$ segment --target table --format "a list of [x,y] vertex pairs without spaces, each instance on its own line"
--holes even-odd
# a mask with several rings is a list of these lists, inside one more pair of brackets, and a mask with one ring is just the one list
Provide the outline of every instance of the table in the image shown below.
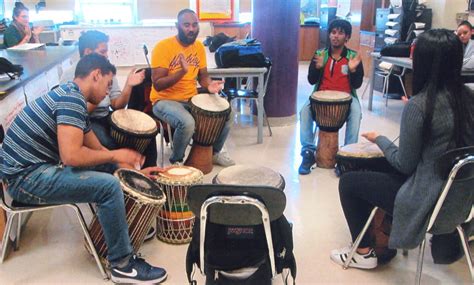
[[[372,111],[373,92],[374,88],[375,68],[375,60],[379,60],[383,61],[408,69],[412,69],[412,59],[407,57],[395,57],[383,56],[378,52],[372,52],[371,55],[372,65],[370,74],[371,74],[369,89],[369,95],[368,110]],[[463,70],[462,73],[463,76],[470,76],[474,75],[474,70]]]
[[238,67],[236,68],[208,68],[208,72],[210,77],[230,78],[249,77],[254,78],[258,78],[258,84],[256,88],[258,95],[257,122],[258,128],[257,143],[259,144],[263,142],[263,118],[264,98],[266,90],[264,90],[264,76],[268,69],[264,67],[257,67],[253,68],[249,67]]

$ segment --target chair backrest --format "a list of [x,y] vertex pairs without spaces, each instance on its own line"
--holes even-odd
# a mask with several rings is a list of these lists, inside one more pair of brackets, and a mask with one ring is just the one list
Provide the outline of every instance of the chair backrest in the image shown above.
[[[199,217],[202,204],[208,199],[217,196],[245,196],[257,199],[265,205],[269,213],[271,222],[277,219],[282,215],[286,205],[286,197],[283,191],[275,187],[263,186],[252,186],[204,184],[191,186],[188,190],[187,198],[190,209],[195,215]],[[249,205],[216,204],[209,207],[209,221],[218,224],[225,225],[246,226],[262,224],[262,215],[256,208]]]
[[[454,182],[460,182],[472,180],[474,181],[474,146],[459,148],[448,151],[435,160],[435,169],[436,173],[441,179],[446,181],[431,216],[428,226],[428,231],[430,231],[434,224],[450,190]],[[465,190],[472,191],[472,187]]]

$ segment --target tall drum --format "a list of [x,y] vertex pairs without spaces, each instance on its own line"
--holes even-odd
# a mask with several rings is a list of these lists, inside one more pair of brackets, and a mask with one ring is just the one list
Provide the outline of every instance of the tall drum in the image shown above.
[[283,191],[285,187],[285,181],[282,175],[275,171],[269,168],[261,166],[247,165],[235,165],[222,169],[213,179],[213,184],[226,184],[235,185],[258,186],[272,186],[279,189]]
[[184,165],[186,165],[194,167],[200,170],[205,174],[210,173],[213,167],[212,162],[212,146],[220,135],[231,112],[230,105],[227,100],[215,94],[198,94],[191,98],[190,102],[191,106],[191,113],[195,121],[195,132],[193,138],[193,145],[190,153]]
[[153,118],[143,112],[131,109],[121,109],[113,112],[110,117],[111,135],[120,147],[125,147],[134,149],[143,154],[151,141],[156,137],[158,130],[156,123]]
[[[137,171],[126,169],[118,169],[114,174],[119,180],[124,192],[124,197],[126,216],[129,230],[129,234],[133,249],[136,253],[142,244],[148,231],[155,219],[159,211],[166,201],[166,197],[156,183],[144,175]],[[106,263],[107,247],[101,225],[98,220],[97,216],[94,216],[89,228],[90,234],[99,256],[104,263]]]
[[195,168],[186,166],[172,166],[159,173],[157,182],[168,198],[166,203],[157,216],[157,223],[158,227],[157,234],[158,238],[166,242],[174,244],[181,244],[190,242],[192,237],[192,230],[195,218],[188,206],[186,198],[188,188],[193,185],[202,184],[203,178],[203,173],[199,170]]
[[313,93],[310,98],[311,108],[314,120],[315,120],[319,128],[319,133],[318,144],[316,154],[316,162],[318,167],[327,168],[334,168],[335,164],[336,164],[335,157],[338,150],[338,132],[345,122],[349,114],[350,106],[352,102],[352,98],[350,94],[343,92],[325,90],[327,91],[318,91]]

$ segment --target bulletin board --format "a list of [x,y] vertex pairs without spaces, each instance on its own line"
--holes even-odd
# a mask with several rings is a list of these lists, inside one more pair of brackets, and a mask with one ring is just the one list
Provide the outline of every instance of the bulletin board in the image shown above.
[[197,12],[199,20],[233,20],[234,9],[234,5],[233,0],[196,0],[196,4]]

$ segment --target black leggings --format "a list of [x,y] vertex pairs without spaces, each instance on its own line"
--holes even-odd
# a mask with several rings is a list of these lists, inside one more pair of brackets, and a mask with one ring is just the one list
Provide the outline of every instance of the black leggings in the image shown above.
[[[377,172],[349,172],[341,176],[339,183],[339,189],[341,205],[352,236],[352,241],[355,241],[357,237],[362,230],[373,208],[376,206],[382,209],[390,215],[393,214],[394,203],[396,195],[399,189],[406,180],[406,176]],[[359,246],[360,247],[368,247],[372,246],[371,242],[366,233]]]

